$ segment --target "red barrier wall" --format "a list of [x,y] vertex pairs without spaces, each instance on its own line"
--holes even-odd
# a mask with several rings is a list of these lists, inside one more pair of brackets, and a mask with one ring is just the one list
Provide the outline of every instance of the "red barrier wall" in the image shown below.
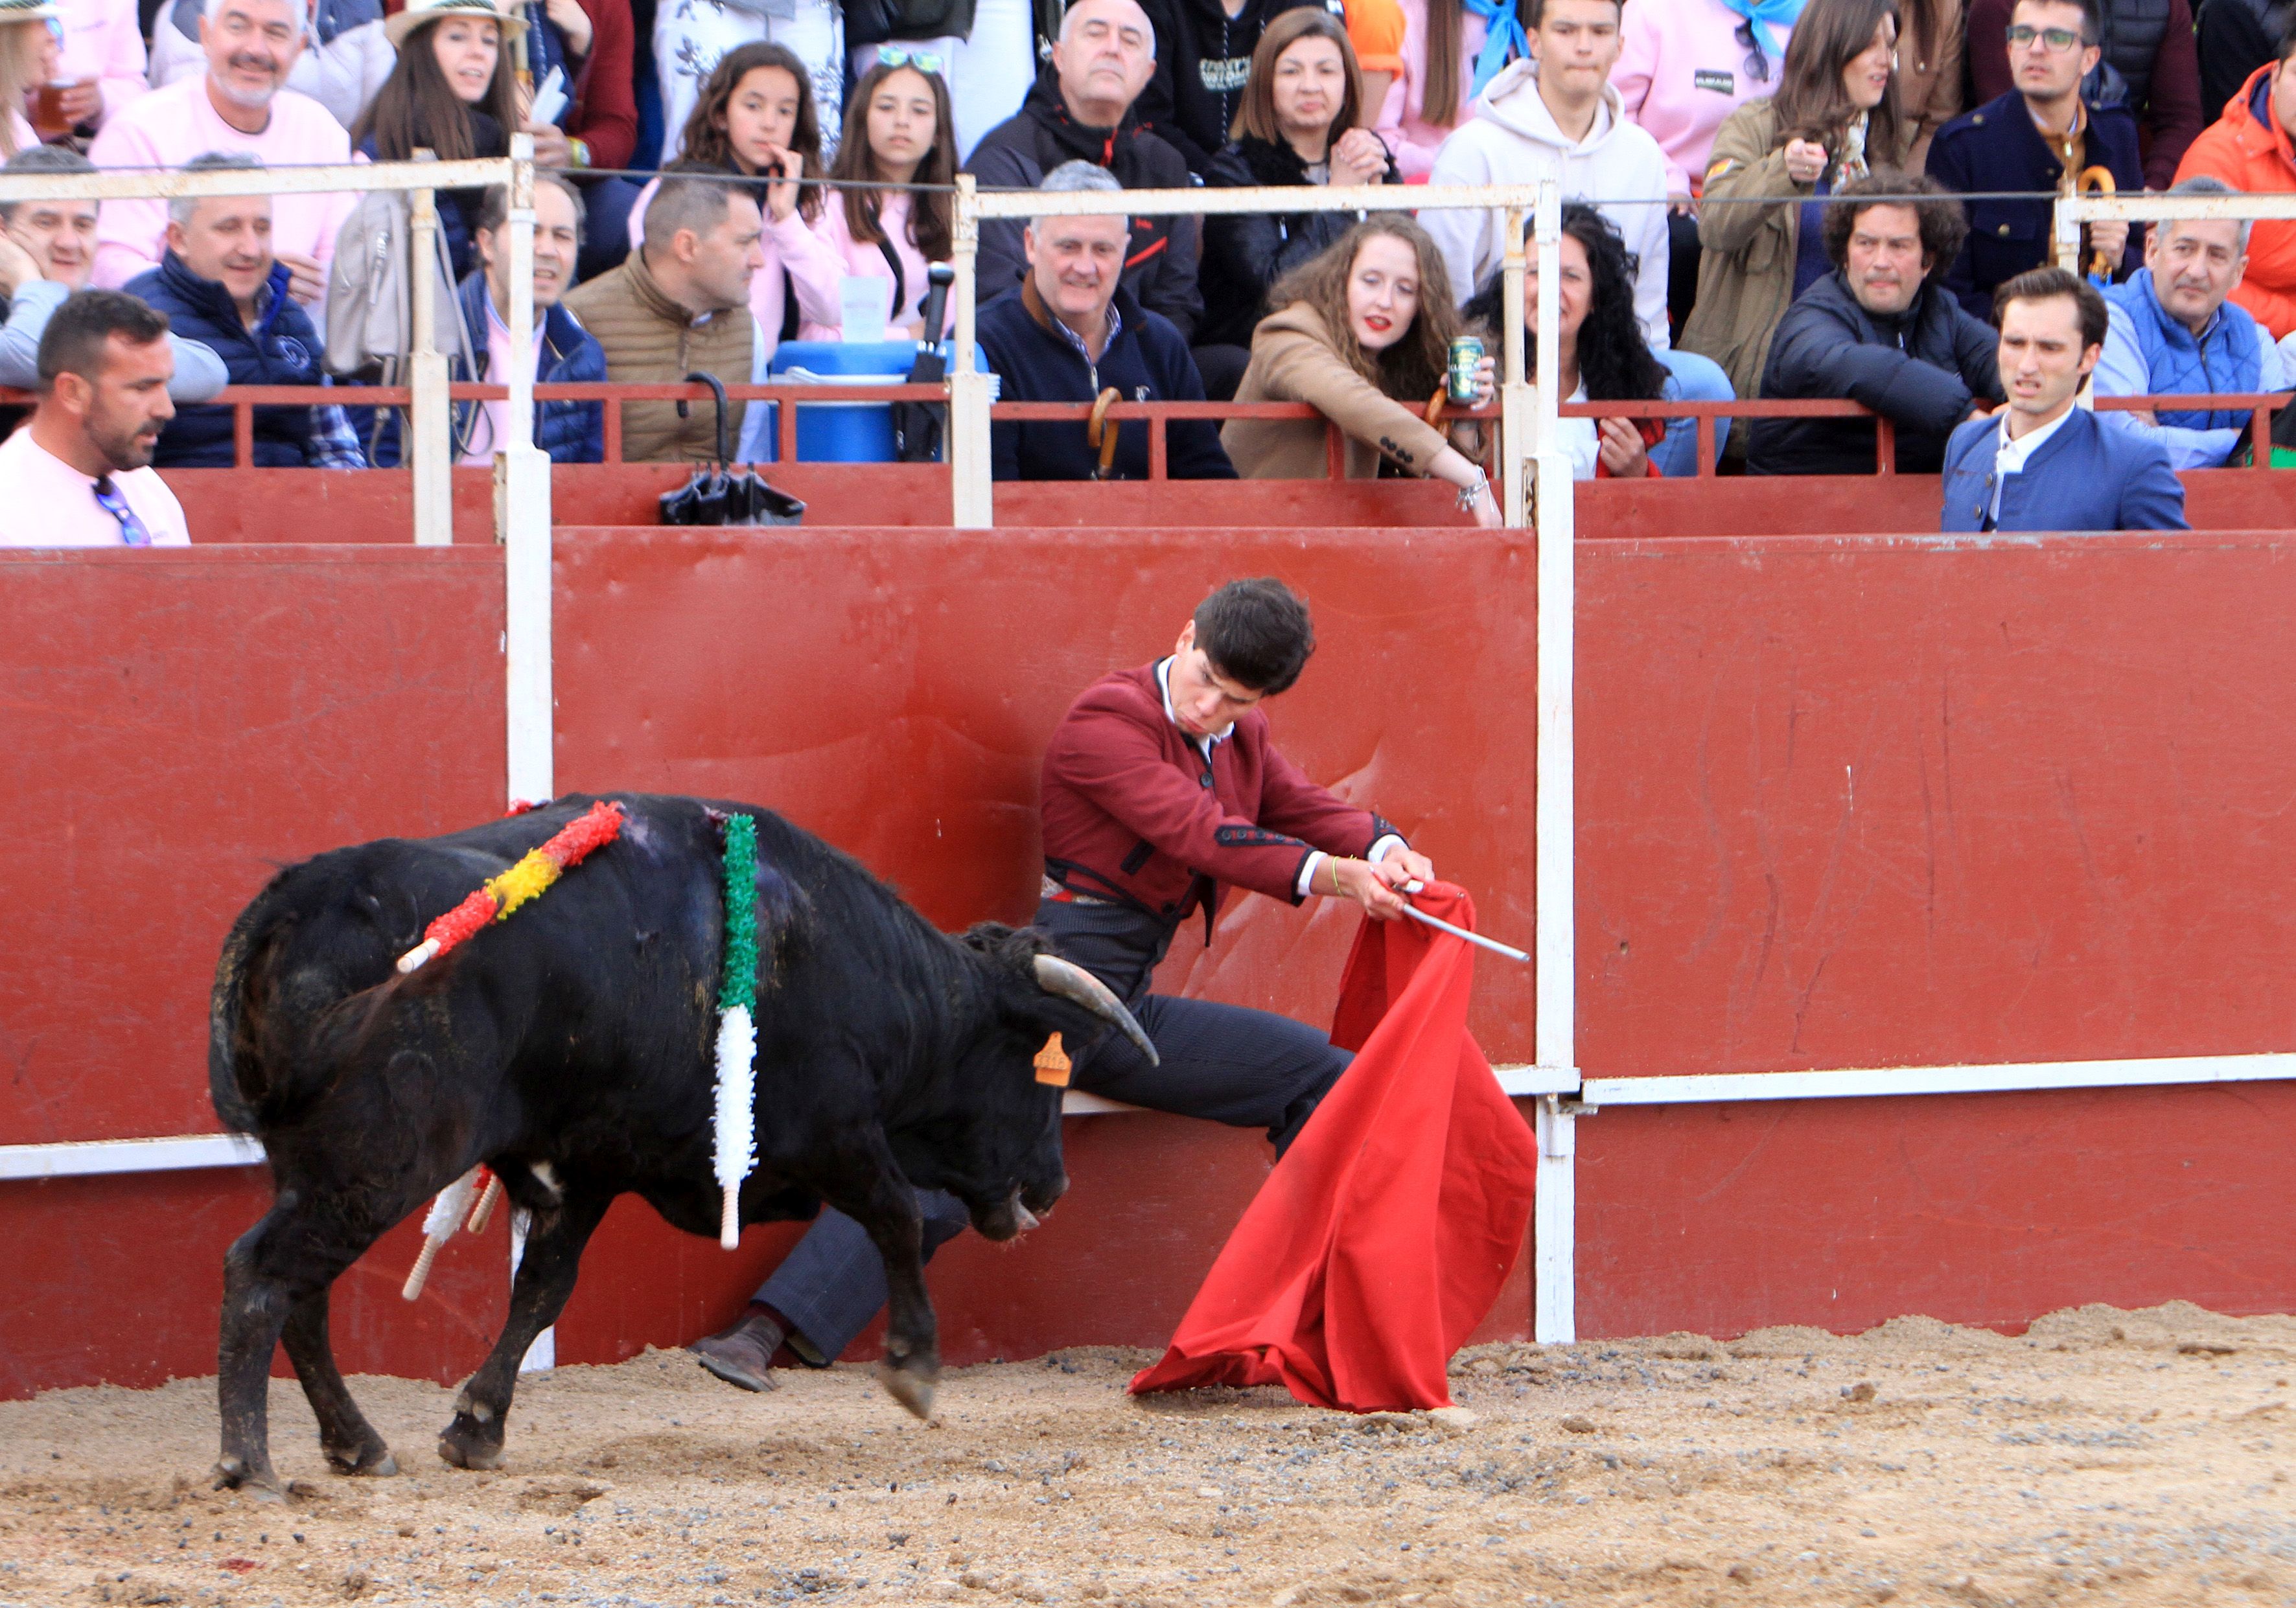
[[[2296,649],[2274,630],[2292,559],[2276,535],[2229,535],[2058,539],[1589,541],[1579,556],[1580,1057],[1592,1076],[2287,1049],[2293,923],[2273,896],[2296,875]],[[1034,780],[1045,732],[1094,673],[1161,652],[1197,596],[1226,575],[1274,569],[1310,592],[1324,648],[1275,718],[1308,771],[1381,805],[1477,893],[1488,928],[1527,940],[1531,847],[1530,549],[1505,533],[807,530],[783,533],[562,532],[556,612],[561,785],[721,792],[776,804],[891,877],[939,924],[1026,915],[1035,869]],[[15,837],[0,859],[0,1143],[204,1129],[204,992],[225,925],[276,861],[373,835],[437,830],[491,814],[502,793],[498,557],[477,547],[0,556],[0,794]],[[2189,1298],[2239,1311],[2296,1301],[2281,1148],[2296,1089],[2276,1085],[1606,1111],[1580,1123],[1580,1313],[1588,1335],[1809,1322],[1851,1328],[1905,1310],[2011,1326],[2070,1301]],[[1163,1337],[1266,1163],[1257,1139],[1160,1117],[1072,1120],[1072,1197],[1018,1251],[960,1241],[932,1279],[954,1359]],[[262,1208],[258,1176],[224,1171],[1,1187],[0,1392],[208,1370],[221,1250]],[[687,1338],[728,1317],[792,1231],[756,1229],[732,1256],[624,1206],[599,1238],[560,1339],[576,1361]],[[419,1308],[397,1302],[410,1227],[356,1269],[340,1296],[347,1365],[451,1378],[472,1367],[500,1308],[502,1243],[455,1243]],[[1184,940],[1165,984],[1324,1019],[1349,924],[1252,898],[1231,908],[1210,961]],[[1529,975],[1485,966],[1475,1024],[1496,1059],[1529,1055]],[[1519,1332],[1529,1314],[1521,1270],[1493,1325]]]

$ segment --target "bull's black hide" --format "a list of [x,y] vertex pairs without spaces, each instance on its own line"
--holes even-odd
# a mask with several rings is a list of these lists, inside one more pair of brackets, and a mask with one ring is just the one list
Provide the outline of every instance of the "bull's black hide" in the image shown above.
[[947,938],[851,859],[768,812],[676,797],[617,796],[627,813],[621,835],[526,907],[406,977],[393,969],[425,925],[588,806],[582,797],[433,840],[384,840],[324,853],[280,873],[240,917],[224,946],[211,1000],[210,1084],[226,1125],[262,1139],[275,1182],[275,1205],[227,1253],[219,1360],[222,1444],[217,1482],[280,1492],[266,1451],[266,1382],[275,1343],[283,1342],[340,1473],[392,1473],[391,1454],[349,1397],[327,1344],[329,1286],[381,1236],[474,1164],[486,1161],[533,1220],[502,1336],[463,1392],[439,1449],[456,1465],[498,1465],[518,1361],[571,1294],[582,1247],[616,1196],[636,1191],[677,1228],[713,1235],[719,1208],[712,1171],[713,1051],[722,927],[720,820],[746,810],[758,823],[757,1167],[741,1193],[744,1221],[810,1217],[826,1201],[867,1227],[885,1261],[891,1294],[886,1383],[914,1411],[928,1410],[938,1359],[912,1186],[951,1190],[987,1236],[1011,1237],[1063,1192],[1057,1090],[1034,1080],[1031,1058],[1052,1030],[1086,1044],[1111,1021],[1138,1033],[1113,999],[1049,993],[1040,936],[988,923]]

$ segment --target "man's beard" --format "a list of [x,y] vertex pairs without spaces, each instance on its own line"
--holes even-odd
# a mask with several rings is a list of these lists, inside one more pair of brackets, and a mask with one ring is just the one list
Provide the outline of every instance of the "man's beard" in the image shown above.
[[102,451],[112,472],[123,472],[149,467],[152,463],[157,438],[144,439],[139,433],[140,427],[128,425],[111,426],[104,421],[91,420],[88,432],[90,440]]
[[[267,106],[277,92],[278,85],[275,64],[260,64],[274,74],[273,80],[258,91],[247,89],[234,82],[220,77],[213,78],[216,86],[225,98],[235,104],[250,110],[259,110]],[[258,64],[246,63],[250,67]],[[242,65],[235,61],[232,65]]]

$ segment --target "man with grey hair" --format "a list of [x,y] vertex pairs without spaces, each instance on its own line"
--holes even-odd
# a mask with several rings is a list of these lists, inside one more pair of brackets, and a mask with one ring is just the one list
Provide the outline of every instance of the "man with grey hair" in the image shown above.
[[[2109,330],[2095,374],[2095,390],[2099,396],[2258,393],[2281,390],[2286,383],[2280,350],[2247,309],[2227,300],[2245,273],[2250,224],[2246,220],[2187,217],[2154,224],[2145,243],[2144,266],[2123,283],[2106,289]],[[2244,443],[2252,415],[2245,407],[2100,413],[2160,441],[2177,470],[2222,466]],[[2222,179],[2198,175],[2175,184],[2169,195],[2218,196],[2235,193]]]
[[[1186,188],[1193,182],[1181,152],[1142,123],[1136,104],[1155,68],[1157,43],[1151,22],[1136,0],[1077,0],[1067,11],[1050,61],[1015,116],[988,132],[972,151],[965,168],[986,188],[1025,189],[1040,185],[1049,172],[1067,162],[1082,161],[1105,169],[1126,189]],[[1142,306],[1169,320],[1185,340],[1192,339],[1203,308],[1197,281],[1201,220],[1183,216],[1132,218],[1122,267],[1124,287]],[[983,222],[977,263],[979,299],[984,305],[1023,280],[1028,268],[1020,224],[1009,219]]]
[[[300,0],[208,0],[201,28],[208,69],[152,91],[113,112],[89,149],[98,167],[178,168],[201,152],[242,152],[269,166],[343,164],[352,159],[345,128],[316,100],[283,86],[303,47],[307,20]],[[289,271],[291,296],[308,307],[321,303],[334,242],[356,200],[349,193],[279,195],[273,211],[272,254]],[[117,288],[158,265],[166,248],[166,208],[157,199],[107,200],[99,216],[95,282]]]
[[[314,387],[312,404],[257,408],[253,415],[253,460],[258,467],[364,468],[365,461],[340,407],[324,400],[320,340],[309,314],[290,295],[291,269],[274,254],[273,198],[261,195],[176,197],[166,203],[168,216],[162,264],[130,282],[124,289],[167,315],[170,327],[200,339],[221,357],[237,386]],[[232,410],[220,406],[181,408],[160,437],[155,461],[163,467],[230,467],[237,461]],[[204,153],[184,165],[186,174],[258,169],[262,165],[244,151]]]
[[[1054,167],[1038,188],[1046,195],[1103,192],[1111,197],[1107,213],[1046,213],[1022,231],[1028,276],[1019,287],[982,309],[977,323],[980,344],[1007,401],[1091,403],[1107,393],[1122,402],[1201,401],[1205,391],[1185,339],[1170,321],[1144,305],[1122,282],[1129,233],[1117,178],[1095,164],[1075,160]],[[993,474],[999,479],[1142,479],[1148,475],[1148,429],[1144,420],[1107,425],[1097,448],[1082,420],[992,424]],[[1168,473],[1174,478],[1234,478],[1235,474],[1211,420],[1172,420],[1167,427]]]
[[[94,200],[59,199],[0,202],[0,388],[38,389],[37,353],[51,317],[72,292],[88,288],[94,266],[98,207]],[[228,383],[226,370],[215,354],[196,341],[184,339],[171,331],[167,336],[175,363],[167,393],[176,404],[207,401]],[[0,170],[8,175],[92,173],[93,164],[66,145],[35,145],[15,154]]]

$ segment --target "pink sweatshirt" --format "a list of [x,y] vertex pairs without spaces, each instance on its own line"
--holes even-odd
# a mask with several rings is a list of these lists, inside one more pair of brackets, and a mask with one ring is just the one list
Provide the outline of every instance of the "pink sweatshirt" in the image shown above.
[[1767,24],[1760,35],[1770,72],[1767,80],[1754,78],[1743,67],[1750,52],[1734,36],[1743,19],[1718,0],[1635,0],[1622,10],[1620,56],[1610,81],[1622,97],[1628,116],[1657,140],[1665,157],[1669,193],[1698,193],[1720,124],[1744,101],[1775,94],[1783,76],[1783,52],[1770,47],[1775,35]]
[[[801,339],[807,329],[825,320],[832,330],[841,316],[839,281],[846,271],[843,264],[804,222],[801,212],[777,222],[767,216],[761,241],[765,266],[750,281],[749,303],[768,358],[778,347],[786,314],[785,284],[795,285]],[[629,214],[628,233],[633,250],[644,244],[644,216],[661,181],[654,178],[643,188]]]
[[57,0],[63,30],[61,66],[62,74],[74,81],[98,80],[104,109],[99,122],[150,91],[146,79],[147,56],[136,0]]
[[[901,265],[901,306],[895,309],[888,322],[887,339],[914,337],[920,329],[929,264],[909,236],[907,224],[912,197],[906,192],[884,192],[881,193],[881,224]],[[890,280],[891,276],[882,249],[876,244],[855,242],[849,229],[841,198],[834,193],[814,227],[827,249],[840,260],[840,273]],[[841,338],[840,322],[816,322],[808,318],[800,333],[807,340],[834,340]],[[946,316],[953,322],[954,308]]]
[[[1433,165],[1436,151],[1456,124],[1431,122],[1423,115],[1427,33],[1426,0],[1398,0],[1406,21],[1402,51],[1406,69],[1399,81],[1391,86],[1374,127],[1389,145],[1406,181],[1423,182]],[[1466,116],[1476,57],[1481,48],[1487,27],[1481,18],[1468,11],[1464,15],[1458,79],[1461,118]]]
[[[268,125],[257,135],[243,134],[223,120],[209,101],[207,76],[203,73],[145,94],[111,115],[88,151],[98,167],[177,167],[206,151],[246,151],[272,165],[340,164],[353,161],[347,132],[321,102],[291,90],[280,89],[270,102]],[[94,284],[114,289],[159,263],[164,253],[168,208],[160,199],[107,200],[101,205]],[[357,195],[347,192],[276,195],[273,201],[273,247],[275,252],[314,257],[324,271],[332,260],[337,236],[356,204]]]

